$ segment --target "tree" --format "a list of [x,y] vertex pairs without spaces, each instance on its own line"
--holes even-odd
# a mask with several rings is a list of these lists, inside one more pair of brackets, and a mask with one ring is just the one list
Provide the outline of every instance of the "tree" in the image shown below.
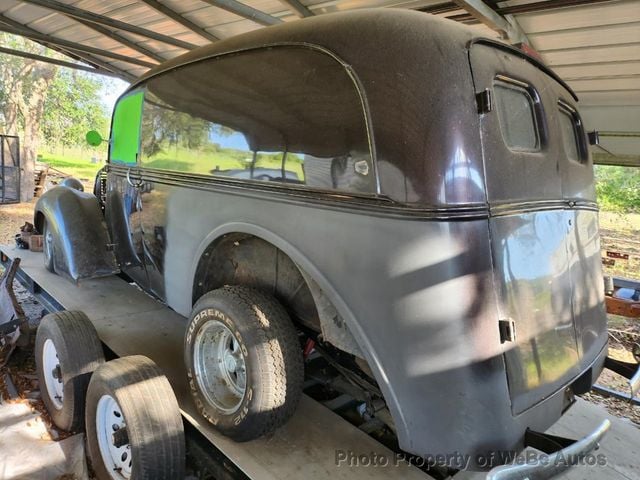
[[596,187],[598,202],[603,210],[614,211],[625,213],[640,211],[640,172],[637,168],[616,166],[597,165],[595,168],[596,180]]
[[[44,104],[48,90],[58,69],[56,66],[32,60],[3,55],[0,58],[0,91],[2,91],[2,112],[3,122],[2,129],[4,133],[18,135],[21,131],[21,163],[22,167],[21,180],[21,201],[27,201],[33,198],[34,186],[34,173],[36,154],[40,139],[40,124],[44,111]],[[2,34],[0,40],[4,44],[16,49],[44,55],[46,48],[21,38]]]
[[59,145],[66,147],[84,145],[86,132],[93,129],[102,132],[108,131],[107,113],[104,106],[100,100],[100,91],[103,86],[103,81],[91,74],[65,69],[60,69],[54,78],[45,101],[44,112],[41,127],[44,140],[50,146]]

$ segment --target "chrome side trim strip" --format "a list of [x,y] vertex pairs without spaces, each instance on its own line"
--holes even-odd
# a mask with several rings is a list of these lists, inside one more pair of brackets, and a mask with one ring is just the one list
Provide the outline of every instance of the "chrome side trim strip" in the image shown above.
[[580,200],[556,200],[509,202],[487,206],[487,204],[466,204],[446,206],[418,205],[399,203],[383,195],[372,193],[361,193],[314,189],[301,186],[220,177],[147,168],[133,167],[115,164],[107,164],[105,170],[126,178],[127,172],[142,180],[164,185],[184,187],[207,191],[227,193],[277,201],[302,204],[312,202],[317,205],[365,212],[372,215],[408,218],[420,220],[469,220],[554,210],[576,209],[598,211],[597,203]]

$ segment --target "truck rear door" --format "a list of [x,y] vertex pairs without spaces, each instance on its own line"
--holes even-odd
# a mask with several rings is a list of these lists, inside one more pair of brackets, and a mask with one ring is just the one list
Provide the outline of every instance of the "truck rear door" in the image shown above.
[[[486,177],[486,191],[491,213],[490,230],[495,283],[500,317],[505,326],[515,325],[515,341],[505,341],[505,359],[513,413],[521,413],[564,386],[580,372],[581,354],[578,339],[579,326],[574,313],[574,301],[584,294],[581,277],[584,268],[593,272],[593,258],[576,264],[575,253],[582,250],[582,238],[576,237],[577,214],[574,199],[568,199],[579,189],[572,178],[575,173],[567,163],[562,139],[558,132],[559,98],[571,96],[558,82],[527,60],[509,51],[490,44],[476,43],[470,49],[470,61],[481,114],[481,131]],[[592,185],[590,174],[584,174],[578,182]],[[579,228],[592,228],[587,219]],[[582,196],[590,197],[585,189]]]

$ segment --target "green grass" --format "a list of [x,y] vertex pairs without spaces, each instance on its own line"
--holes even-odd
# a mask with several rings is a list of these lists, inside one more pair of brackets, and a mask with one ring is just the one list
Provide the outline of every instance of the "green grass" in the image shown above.
[[98,170],[103,166],[103,163],[91,163],[92,156],[96,155],[89,151],[83,152],[79,150],[73,151],[63,154],[58,154],[54,152],[43,151],[39,160],[60,171],[84,181],[89,181],[94,179]]
[[[198,151],[181,148],[167,148],[143,162],[144,166],[152,168],[167,169],[182,172],[205,174],[210,174],[216,167],[221,170],[249,169],[252,157],[248,153],[232,150],[208,151]],[[58,170],[84,181],[92,181],[103,163],[91,164],[91,156],[104,157],[104,154],[87,149],[69,149],[64,153],[46,150],[42,151],[40,161]],[[280,170],[281,166],[281,155],[259,153],[256,168],[267,168]],[[286,170],[295,172],[300,179],[304,178],[301,160],[293,154],[289,154]]]

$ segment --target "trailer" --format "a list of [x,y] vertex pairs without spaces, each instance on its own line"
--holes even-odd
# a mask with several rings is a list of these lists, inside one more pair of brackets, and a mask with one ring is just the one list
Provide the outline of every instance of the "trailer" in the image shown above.
[[187,320],[119,276],[104,277],[74,284],[46,270],[43,265],[42,254],[9,246],[0,246],[0,261],[6,268],[15,257],[22,259],[16,277],[38,300],[47,311],[76,310],[83,311],[92,321],[104,345],[118,356],[143,355],[154,361],[168,378],[178,400],[182,417],[210,442],[210,453],[219,458],[230,478],[258,478],[262,480],[333,479],[370,480],[396,478],[415,480],[432,478],[365,433],[314,399],[304,395],[294,417],[272,436],[243,443],[234,442],[217,432],[212,425],[198,414],[189,393],[183,359],[183,341]]

